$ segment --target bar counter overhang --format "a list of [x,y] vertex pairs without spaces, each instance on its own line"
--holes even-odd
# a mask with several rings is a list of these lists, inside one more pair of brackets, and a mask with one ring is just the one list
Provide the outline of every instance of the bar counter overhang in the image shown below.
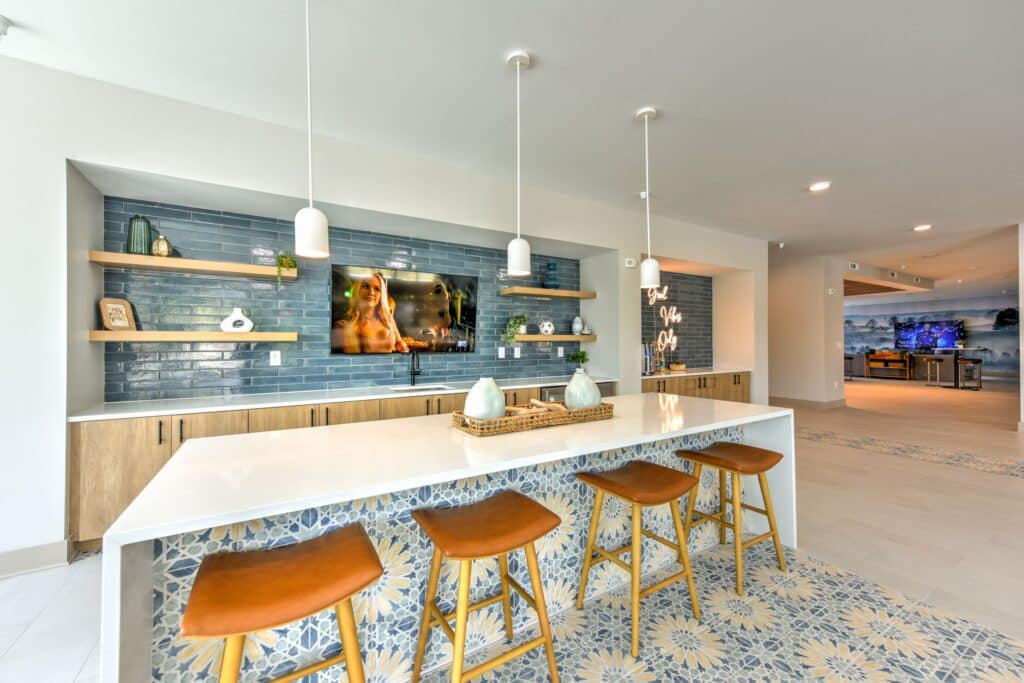
[[[413,527],[408,513],[417,506],[467,503],[503,488],[514,488],[550,504],[563,518],[563,529],[554,531],[547,547],[545,581],[577,583],[590,502],[572,475],[575,470],[611,468],[629,459],[647,459],[681,469],[688,467],[673,454],[677,448],[699,448],[715,440],[737,441],[778,451],[785,457],[768,475],[783,544],[797,546],[793,413],[790,409],[662,394],[638,394],[607,398],[616,407],[613,419],[484,438],[474,437],[453,428],[448,414],[190,440],[170,460],[104,536],[102,568],[101,681],[143,681],[172,672],[181,680],[202,679],[210,652],[184,651],[175,631],[198,562],[206,553],[284,545],[314,537],[344,523],[364,522],[371,537],[388,547],[400,574],[357,610],[364,656],[385,643],[391,654],[416,644],[403,630],[410,614],[416,615],[430,560],[429,548]],[[693,553],[717,543],[717,531],[705,524],[694,529],[688,542]],[[698,507],[716,509],[718,492],[707,471],[697,494]],[[267,660],[260,672],[278,675],[302,663],[307,653],[300,652],[287,662]],[[674,559],[645,550],[645,574]],[[761,519],[747,516],[744,525],[749,532],[767,530]],[[744,498],[761,505],[757,486],[744,486]],[[284,628],[272,637],[286,645],[298,635]],[[610,579],[594,582],[593,591],[607,591],[619,584]],[[658,519],[654,527],[669,535],[671,521]],[[526,610],[516,611],[517,626],[527,622]],[[426,663],[428,669],[446,664],[442,657]],[[494,590],[488,580],[481,591]]]

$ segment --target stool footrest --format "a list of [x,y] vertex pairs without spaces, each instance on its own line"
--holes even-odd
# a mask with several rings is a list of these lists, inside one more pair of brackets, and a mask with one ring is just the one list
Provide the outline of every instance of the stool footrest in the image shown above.
[[[450,640],[454,641],[454,632],[451,628],[449,622],[456,617],[456,612],[442,613],[436,601],[430,605],[434,617],[431,625],[441,625]],[[469,605],[467,611],[469,613],[498,603],[503,600],[503,595],[501,593]],[[516,584],[515,587],[522,593],[522,588]],[[515,583],[514,579],[509,577],[510,584]],[[532,597],[528,600],[532,602]],[[522,597],[526,598],[525,593]]]
[[483,674],[527,652],[545,644],[545,637],[542,635],[521,645],[511,649],[464,672],[461,680],[466,681]]
[[525,588],[514,578],[508,575],[506,578],[510,587],[515,590],[526,603],[535,610],[537,608],[534,596],[527,592]]
[[273,679],[267,683],[289,683],[306,677],[313,673],[332,666],[343,663],[346,660],[343,652],[335,656],[325,660],[311,664],[279,678]]
[[625,546],[616,550],[608,551],[602,548],[595,546],[592,551],[599,556],[592,559],[592,564],[596,564],[606,560],[611,561],[622,568],[627,571],[631,571],[630,565],[617,556],[631,550],[630,546]]
[[773,533],[770,531],[760,535],[756,537],[742,542],[742,547],[745,549],[756,544],[769,539],[773,537]]
[[646,537],[651,539],[663,545],[678,551],[678,542],[673,542],[657,534],[646,529],[641,529],[641,533]]
[[687,575],[686,569],[667,578],[641,590],[639,594],[641,598],[643,598],[660,590],[678,581],[686,579]]

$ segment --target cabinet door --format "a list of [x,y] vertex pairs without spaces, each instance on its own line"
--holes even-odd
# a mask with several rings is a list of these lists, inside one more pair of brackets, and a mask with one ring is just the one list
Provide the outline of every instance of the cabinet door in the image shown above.
[[387,419],[420,416],[434,413],[435,404],[431,401],[435,396],[419,396],[379,400],[379,407],[380,419]]
[[445,414],[450,413],[456,410],[463,410],[467,394],[465,393],[457,394],[445,394],[434,397],[434,402],[431,414]]
[[187,439],[215,436],[247,433],[249,429],[249,411],[225,411],[180,415],[171,418],[171,453],[176,452]]
[[380,419],[380,400],[364,400],[325,404],[320,406],[318,425],[330,425],[368,421],[375,421]]
[[673,394],[682,394],[682,382],[683,378],[675,377],[670,377],[661,380],[661,389],[662,393]]
[[275,408],[255,409],[249,411],[249,433],[317,426],[317,407],[313,405],[305,405]]
[[751,387],[751,372],[743,372],[739,374],[739,382],[737,386],[738,392],[738,396],[736,400],[749,403],[751,399],[750,393]]
[[507,406],[521,406],[529,404],[531,399],[540,399],[540,391],[539,387],[532,388],[508,390],[504,391]]
[[651,378],[642,380],[642,393],[657,393],[660,391],[661,381],[660,379]]
[[105,420],[75,423],[71,427],[71,451],[72,461],[70,526],[72,538],[77,541],[98,540],[108,528],[168,460],[171,454],[171,425],[169,417],[116,420]]
[[700,395],[700,377],[687,377],[685,378],[678,378],[679,385],[678,388],[678,393],[685,396],[695,397]]

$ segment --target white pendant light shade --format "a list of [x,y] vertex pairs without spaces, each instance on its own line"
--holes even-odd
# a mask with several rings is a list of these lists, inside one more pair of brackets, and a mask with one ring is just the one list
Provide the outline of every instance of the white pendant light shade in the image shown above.
[[295,215],[295,252],[297,256],[305,258],[320,259],[329,258],[328,225],[328,220],[325,214],[315,207],[304,207]]
[[517,237],[509,242],[507,249],[507,273],[511,276],[527,276],[531,274],[531,252],[529,242],[521,237]]
[[659,288],[661,286],[660,273],[660,264],[654,257],[648,257],[641,262],[640,267],[641,289]]
[[514,66],[515,70],[516,114],[516,227],[516,238],[510,241],[507,248],[507,275],[516,277],[529,276],[531,272],[531,252],[529,243],[521,235],[521,134],[520,111],[520,75],[522,67],[529,68],[531,61],[528,53],[521,51],[515,51],[507,56],[507,64]]
[[310,48],[309,0],[306,0],[305,5],[306,70],[307,138],[307,155],[308,205],[297,212],[295,219],[295,254],[299,257],[314,259],[325,259],[329,257],[329,229],[327,216],[313,205],[312,135],[311,122]]

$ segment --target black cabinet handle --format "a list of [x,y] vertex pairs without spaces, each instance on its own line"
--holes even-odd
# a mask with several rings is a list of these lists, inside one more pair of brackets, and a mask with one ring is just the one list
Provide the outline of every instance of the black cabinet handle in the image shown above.
[[185,439],[184,438],[184,420],[179,418],[179,442],[183,443]]
[[159,419],[158,424],[158,445],[162,445],[163,441],[163,421]]
[[315,408],[311,408],[310,411],[310,427],[315,426]]
[[440,414],[441,410],[441,400],[439,397],[437,400],[437,410],[435,414]]
[[425,404],[426,402],[426,414],[429,415],[431,414],[430,407],[430,399],[426,399]]
[[329,411],[329,406],[325,406],[325,424],[328,425],[330,424]]

